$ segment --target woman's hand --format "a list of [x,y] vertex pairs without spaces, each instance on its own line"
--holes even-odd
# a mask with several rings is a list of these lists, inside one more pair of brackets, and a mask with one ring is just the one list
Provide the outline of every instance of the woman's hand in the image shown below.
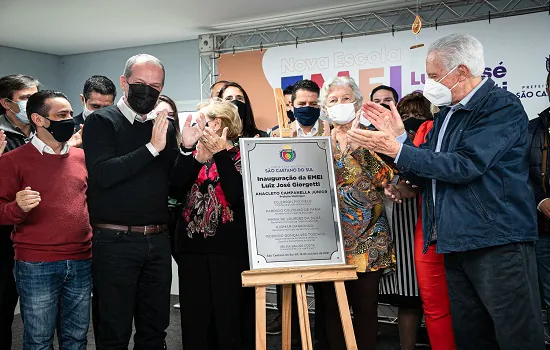
[[221,151],[226,150],[228,146],[227,137],[228,128],[226,127],[222,130],[222,135],[218,136],[212,129],[208,128],[204,129],[203,136],[199,139],[209,151],[213,154],[215,154]]
[[213,156],[213,155],[208,149],[202,142],[198,142],[196,147],[196,151],[195,158],[199,163],[203,164],[211,160]]
[[192,126],[191,125],[192,116],[190,115],[186,118],[183,129],[181,132],[182,142],[184,147],[189,149],[196,145],[198,141],[203,135],[204,130],[206,125],[206,118],[201,112],[196,120],[196,124]]
[[397,186],[389,183],[385,185],[384,186],[384,193],[388,199],[398,203],[402,203],[402,194]]

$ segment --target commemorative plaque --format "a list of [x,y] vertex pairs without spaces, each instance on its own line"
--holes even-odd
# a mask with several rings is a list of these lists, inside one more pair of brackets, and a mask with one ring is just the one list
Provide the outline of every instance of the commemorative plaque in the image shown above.
[[345,259],[340,224],[330,137],[313,137],[311,138],[245,138],[240,140],[241,158],[246,210],[250,264],[251,269],[311,266],[345,264]]

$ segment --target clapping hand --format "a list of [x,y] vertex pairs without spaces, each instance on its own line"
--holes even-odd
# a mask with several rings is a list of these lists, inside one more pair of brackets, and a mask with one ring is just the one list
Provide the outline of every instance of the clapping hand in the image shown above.
[[215,154],[223,150],[226,150],[228,146],[227,137],[228,128],[226,127],[222,130],[222,135],[220,136],[217,135],[216,132],[209,128],[206,128],[203,133],[203,135],[200,140],[211,153]]
[[384,107],[378,104],[371,102],[367,102],[361,108],[364,113],[364,116],[375,126],[377,130],[384,132],[396,138],[404,133],[405,129],[402,119],[397,110],[394,103],[390,101],[390,106],[391,110],[389,111]]
[[182,138],[182,142],[185,148],[191,148],[196,145],[199,140],[203,135],[204,130],[206,125],[206,119],[204,115],[200,113],[197,119],[195,125],[191,126],[192,116],[190,115],[186,118],[183,129],[181,132]]
[[169,122],[166,111],[160,111],[157,115],[153,122],[154,123],[150,142],[156,150],[160,153],[166,146],[167,133]]
[[198,142],[196,148],[196,150],[195,159],[199,162],[203,164],[211,160],[213,156],[213,154],[206,147],[202,142]]
[[6,147],[7,143],[6,138],[6,134],[5,136],[4,131],[0,131],[0,156],[2,155]]

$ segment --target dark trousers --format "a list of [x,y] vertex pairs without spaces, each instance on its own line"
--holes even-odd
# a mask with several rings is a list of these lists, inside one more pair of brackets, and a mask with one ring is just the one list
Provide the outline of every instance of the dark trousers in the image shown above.
[[18,300],[18,294],[13,273],[14,261],[14,248],[8,232],[0,232],[0,317],[0,349],[11,349],[12,337],[12,324],[14,317],[14,313]]
[[515,243],[500,246],[445,255],[445,265],[449,290],[451,313],[457,349],[462,350],[492,349],[499,350],[544,350],[544,336],[542,320],[541,304],[537,280],[537,270],[534,243]]
[[165,348],[165,337],[170,315],[171,263],[170,240],[167,232],[156,235],[147,235],[94,228],[92,269],[94,284],[92,306],[93,324],[97,349],[104,350],[127,349],[132,333],[132,320],[134,320],[136,331],[134,341],[136,350],[157,350]]
[[[349,281],[345,282],[346,292],[349,304],[353,310],[353,324],[358,350],[375,350],[378,327],[378,296],[379,282],[383,272],[377,271],[375,272],[357,273],[358,279],[353,281]],[[334,287],[334,283],[322,283],[322,285],[326,309],[326,329],[330,350],[345,350],[346,346]]]
[[247,255],[213,254],[192,254],[184,253],[175,255],[178,266],[180,294],[182,336],[183,348],[187,350],[253,350],[255,333],[255,288],[243,288],[241,280],[241,273],[249,268]]
[[539,239],[535,244],[536,255],[537,259],[537,264],[542,305],[546,308],[547,312],[547,319],[544,321],[548,321],[550,314],[550,234],[546,233],[547,234],[540,234]]

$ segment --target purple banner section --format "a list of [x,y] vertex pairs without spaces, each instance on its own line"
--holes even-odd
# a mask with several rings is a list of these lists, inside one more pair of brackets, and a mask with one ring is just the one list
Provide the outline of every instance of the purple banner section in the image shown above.
[[390,69],[390,86],[394,88],[397,92],[400,100],[402,97],[402,66],[391,66]]

